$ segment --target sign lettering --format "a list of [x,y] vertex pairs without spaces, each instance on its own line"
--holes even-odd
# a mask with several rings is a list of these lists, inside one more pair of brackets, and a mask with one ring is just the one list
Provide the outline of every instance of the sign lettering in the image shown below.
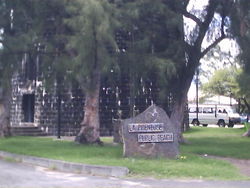
[[164,123],[130,123],[132,124],[128,124],[128,131],[131,133],[140,132],[144,132],[148,133],[153,132],[163,132],[164,130]]
[[151,143],[156,142],[154,143],[165,142],[172,142],[174,141],[173,137],[173,133],[158,133],[154,134],[138,134],[138,142],[143,143]]

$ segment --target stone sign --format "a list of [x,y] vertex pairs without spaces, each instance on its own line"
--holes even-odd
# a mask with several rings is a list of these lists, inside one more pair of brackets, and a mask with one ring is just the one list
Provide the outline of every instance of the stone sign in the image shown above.
[[150,157],[157,157],[176,158],[179,154],[179,146],[175,127],[171,123],[169,118],[164,110],[154,105],[152,105],[142,113],[135,117],[122,121],[122,136],[124,144],[124,157],[135,157],[139,156]]

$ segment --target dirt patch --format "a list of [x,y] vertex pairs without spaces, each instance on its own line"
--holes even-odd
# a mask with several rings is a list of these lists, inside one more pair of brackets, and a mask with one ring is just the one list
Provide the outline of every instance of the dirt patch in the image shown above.
[[209,157],[208,155],[204,157],[212,158],[216,159],[225,160],[229,162],[235,166],[240,170],[240,172],[246,176],[250,177],[250,160],[244,159],[238,159],[226,157],[212,156],[210,155]]

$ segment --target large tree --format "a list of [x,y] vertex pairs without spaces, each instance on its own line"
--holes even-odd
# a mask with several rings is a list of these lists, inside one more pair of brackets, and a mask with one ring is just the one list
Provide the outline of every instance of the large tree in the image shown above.
[[[176,73],[176,67],[185,59],[185,55],[183,45],[184,32],[183,29],[183,19],[182,14],[175,12],[174,2],[154,1],[146,0],[144,1],[124,1],[119,7],[122,13],[119,19],[122,24],[122,28],[120,30],[121,37],[122,42],[118,41],[120,51],[118,64],[119,63],[121,70],[127,74],[130,80],[130,98],[132,102],[129,102],[132,108],[134,105],[133,100],[135,92],[139,87],[138,83],[146,85],[147,83],[151,84],[151,98],[153,102],[164,107],[164,103],[167,99],[171,84],[169,79]],[[154,91],[152,88],[157,88]]]
[[[199,11],[191,10],[193,9],[188,10],[188,5],[189,1],[177,1],[177,11],[183,14],[184,17],[192,21],[195,25],[193,29],[188,29],[186,33],[186,39],[183,45],[185,46],[186,60],[182,62],[181,66],[177,69],[177,73],[172,79],[175,84],[173,88],[175,92],[176,101],[173,107],[173,110],[169,118],[179,131],[179,137],[180,141],[184,141],[180,129],[184,113],[186,99],[189,88],[193,78],[197,69],[200,65],[200,61],[207,53],[224,39],[228,37],[226,31],[228,24],[228,17],[231,10],[232,5],[232,1],[218,0],[209,0],[207,5],[205,6],[203,10]],[[203,44],[208,38],[209,36],[209,40],[208,44],[204,48]]]
[[85,96],[84,119],[82,123],[82,128],[76,139],[77,142],[85,142],[90,143],[99,142],[100,129],[99,120],[99,98],[100,80],[103,73],[109,70],[107,67],[113,63],[110,53],[116,47],[114,37],[114,28],[116,24],[114,20],[114,9],[109,1],[87,0],[88,1],[46,0],[42,1],[36,0],[27,0],[29,1],[15,0],[11,1],[1,0],[1,18],[0,22],[1,36],[1,44],[3,47],[1,50],[1,76],[5,77],[4,81],[8,82],[8,87],[3,88],[3,108],[1,105],[1,126],[9,125],[9,113],[11,92],[10,81],[14,71],[18,66],[22,60],[23,56],[27,56],[30,58],[35,58],[39,57],[42,61],[41,67],[43,72],[42,76],[47,83],[52,83],[56,80],[58,84],[67,77],[76,79],[84,91]]
[[[235,14],[232,15],[232,29],[235,37],[241,49],[240,54],[240,62],[242,66],[243,70],[238,80],[239,82],[240,87],[240,91],[243,96],[244,101],[245,100],[246,104],[249,104],[250,98],[250,89],[249,85],[250,79],[249,75],[250,67],[250,44],[249,46],[250,38],[250,2],[245,0],[238,0],[236,1],[235,2]],[[247,136],[250,136],[250,130],[245,134],[243,135]]]
[[[218,0],[209,0],[207,5],[204,6],[202,10],[195,10],[189,7],[189,1],[180,1],[169,2],[159,1],[139,1],[138,6],[135,11],[128,10],[130,13],[135,15],[141,12],[143,16],[132,25],[138,28],[144,23],[142,31],[143,33],[145,30],[145,42],[149,42],[147,54],[146,58],[150,60],[152,64],[159,62],[158,64],[162,66],[159,70],[171,70],[169,65],[173,64],[174,70],[175,72],[167,78],[169,85],[169,90],[173,93],[174,99],[174,103],[169,117],[171,122],[175,125],[179,135],[179,140],[180,142],[184,141],[182,136],[181,129],[182,122],[187,99],[187,93],[196,71],[200,64],[200,60],[213,48],[228,36],[226,30],[229,23],[228,18],[232,5],[232,1]],[[181,29],[178,26],[178,21],[180,25],[180,20],[172,18],[171,12],[172,11],[178,15],[183,15],[188,21],[193,23],[194,27],[186,29],[185,37]],[[164,34],[164,27],[160,28],[164,24],[160,21],[149,22],[160,18],[165,19],[168,27]],[[162,42],[156,40],[159,35],[162,41],[176,37],[176,42],[171,42],[171,46],[169,49],[167,46],[171,40]],[[169,35],[168,33],[172,34],[169,29],[175,29],[175,35]],[[205,47],[202,45],[209,37],[209,42]],[[148,6],[154,8],[152,13],[150,15],[150,9],[147,9]],[[171,54],[171,50],[173,50],[172,58],[164,54]],[[165,11],[169,8],[171,11]],[[170,27],[175,25],[178,27]],[[165,53],[161,53],[166,49]],[[170,23],[167,22],[171,19]]]
[[0,26],[1,34],[0,41],[1,39],[0,60],[0,86],[2,91],[0,98],[1,111],[0,118],[0,136],[7,136],[11,133],[9,132],[10,114],[11,88],[11,78],[13,74],[14,70],[17,70],[20,64],[24,51],[27,51],[30,47],[28,44],[29,39],[26,34],[30,32],[29,27],[29,20],[31,17],[31,12],[33,11],[27,12],[30,8],[28,2],[24,3],[20,1],[16,0],[11,1],[1,0],[0,3]]
[[[142,77],[140,70],[147,72],[155,72],[158,78],[158,82],[165,79],[165,85],[170,93],[171,91],[174,101],[169,116],[171,122],[175,125],[179,135],[179,142],[184,141],[181,130],[187,98],[187,93],[197,69],[200,65],[200,60],[212,49],[224,39],[228,37],[229,15],[231,11],[233,1],[219,0],[209,0],[203,9],[196,10],[189,5],[195,2],[190,0],[166,1],[157,0],[153,1],[148,0],[142,1],[125,1],[120,1],[120,7],[124,7],[125,11],[124,21],[128,27],[128,39],[131,42],[124,49],[125,58],[129,67],[133,66],[132,71],[132,76]],[[184,24],[182,16],[188,21]],[[185,34],[183,31],[183,23],[185,26]],[[162,91],[165,88],[161,86],[159,87]],[[193,29],[190,25],[194,25]]]
[[250,10],[249,12],[250,6],[250,1],[238,0],[235,4],[235,14],[232,15],[232,30],[235,37],[240,47],[240,55],[239,53],[240,65],[242,66],[242,70],[237,80],[239,84],[240,88],[240,93],[244,99],[248,102],[250,102],[250,88],[248,82],[249,84],[250,79],[249,75],[250,67],[250,54],[250,49],[249,45],[250,37],[249,33],[250,31]]
[[[6,0],[1,0],[0,3],[0,28],[1,34],[0,65],[0,80],[2,92],[0,102],[1,103],[0,128],[1,135],[5,135],[9,126],[10,112],[11,90],[11,79],[16,71],[20,73],[22,66],[25,63],[29,62],[29,66],[37,66],[32,74],[36,74],[38,70],[37,60],[43,56],[43,63],[41,67],[43,67],[43,75],[45,79],[53,76],[52,71],[59,67],[58,63],[59,55],[63,52],[64,46],[63,34],[65,33],[66,27],[64,27],[63,19],[65,16],[64,6],[63,1],[57,0],[52,1],[48,0],[41,1],[37,0],[29,0],[25,1],[19,0],[14,0],[10,1]],[[34,78],[27,78],[29,79],[35,79]]]
[[91,0],[77,0],[73,1],[69,1],[67,5],[67,9],[70,15],[70,17],[64,21],[71,27],[73,34],[68,41],[67,49],[71,52],[72,60],[70,63],[72,73],[76,79],[77,79],[83,90],[85,95],[84,114],[84,118],[81,124],[81,129],[78,135],[76,136],[75,141],[79,143],[100,143],[99,98],[101,77],[105,71],[110,70],[108,67],[110,67],[114,61],[112,59],[111,53],[116,46],[114,38],[114,30],[116,26],[115,14],[113,5],[107,1]]

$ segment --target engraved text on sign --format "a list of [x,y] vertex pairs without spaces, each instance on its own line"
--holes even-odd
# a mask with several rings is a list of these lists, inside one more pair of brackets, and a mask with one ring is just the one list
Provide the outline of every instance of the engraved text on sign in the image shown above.
[[156,132],[163,132],[164,128],[164,124],[162,123],[130,123],[132,124],[128,124],[128,130],[130,133],[135,132],[143,132],[147,133]]
[[172,142],[174,141],[173,137],[173,133],[159,133],[155,134],[138,134],[138,142],[141,143],[150,143],[155,142],[153,143],[166,142]]

